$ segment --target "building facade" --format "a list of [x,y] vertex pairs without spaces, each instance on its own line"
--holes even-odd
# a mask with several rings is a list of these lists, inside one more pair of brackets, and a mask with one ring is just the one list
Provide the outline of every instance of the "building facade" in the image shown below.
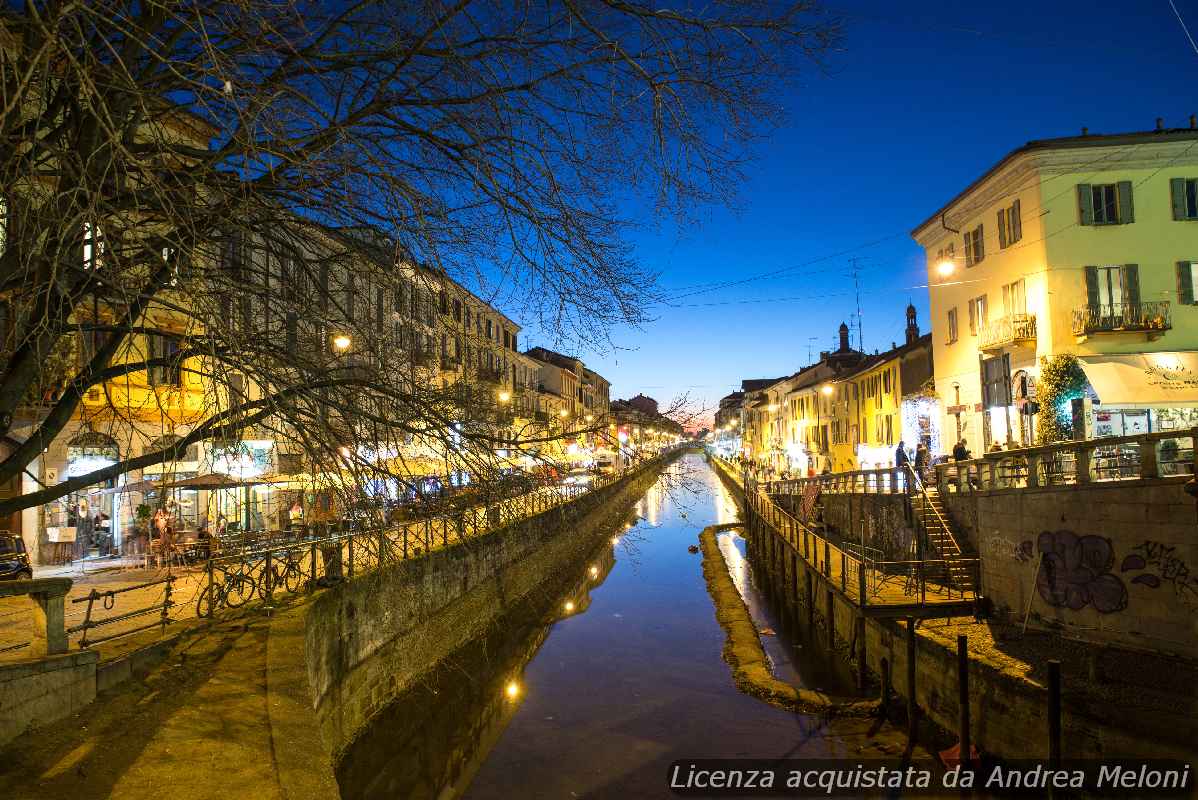
[[1037,383],[1043,359],[1062,354],[1076,355],[1089,381],[1093,410],[1085,403],[1076,435],[1116,435],[1192,426],[1198,419],[1198,320],[1194,289],[1198,250],[1198,129],[1191,117],[1191,127],[1117,135],[1090,135],[1034,141],[1013,151],[912,232],[927,254],[936,388],[942,404],[945,448],[964,437],[975,453],[995,442],[1013,446],[1034,444],[1039,414],[1072,417],[1072,408],[1038,409]]

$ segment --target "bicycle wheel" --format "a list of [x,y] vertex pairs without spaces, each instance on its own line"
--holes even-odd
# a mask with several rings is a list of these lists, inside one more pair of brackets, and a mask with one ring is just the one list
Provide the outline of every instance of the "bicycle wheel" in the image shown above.
[[205,618],[212,613],[214,604],[211,599],[214,597],[219,597],[219,587],[215,586],[205,586],[202,590],[197,600],[196,611],[197,618]]
[[225,598],[227,605],[233,608],[240,607],[252,597],[257,586],[251,577],[242,574],[228,576]]
[[298,592],[305,580],[302,570],[297,562],[288,562],[285,572],[284,581],[284,586],[289,593],[294,593]]

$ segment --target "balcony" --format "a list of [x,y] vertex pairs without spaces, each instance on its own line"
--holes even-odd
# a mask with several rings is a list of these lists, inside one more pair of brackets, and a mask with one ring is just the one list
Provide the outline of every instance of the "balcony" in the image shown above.
[[478,367],[477,372],[478,380],[488,383],[498,384],[502,382],[504,376],[500,370],[487,367]]
[[457,371],[462,363],[461,358],[447,355],[441,355],[441,369],[444,371]]
[[1168,301],[1152,301],[1148,302],[1081,306],[1073,311],[1073,331],[1076,336],[1086,336],[1099,333],[1140,332],[1163,332],[1172,328]]
[[984,350],[995,350],[1012,345],[1035,345],[1037,334],[1036,316],[1027,314],[1012,314],[984,324],[979,331],[979,349]]

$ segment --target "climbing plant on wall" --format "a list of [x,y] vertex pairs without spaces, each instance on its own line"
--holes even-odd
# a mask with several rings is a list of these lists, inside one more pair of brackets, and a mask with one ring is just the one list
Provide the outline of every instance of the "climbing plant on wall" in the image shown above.
[[1037,382],[1037,397],[1040,407],[1036,438],[1038,444],[1048,444],[1069,439],[1073,437],[1071,400],[1084,397],[1088,383],[1085,375],[1076,357],[1070,353],[1041,357],[1039,376]]

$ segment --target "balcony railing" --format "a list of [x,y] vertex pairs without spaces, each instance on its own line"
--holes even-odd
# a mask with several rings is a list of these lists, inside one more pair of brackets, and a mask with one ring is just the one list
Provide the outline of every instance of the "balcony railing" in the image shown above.
[[983,325],[979,333],[980,348],[985,349],[990,349],[1002,347],[1008,345],[1035,342],[1037,335],[1036,316],[1027,314],[1011,314]]
[[1073,331],[1075,335],[1087,335],[1095,333],[1135,331],[1164,331],[1171,328],[1170,307],[1169,301],[1153,301],[1149,302],[1094,305],[1081,306],[1073,311]]
[[479,367],[477,370],[478,377],[481,381],[498,384],[503,380],[503,376],[502,371],[487,367]]

